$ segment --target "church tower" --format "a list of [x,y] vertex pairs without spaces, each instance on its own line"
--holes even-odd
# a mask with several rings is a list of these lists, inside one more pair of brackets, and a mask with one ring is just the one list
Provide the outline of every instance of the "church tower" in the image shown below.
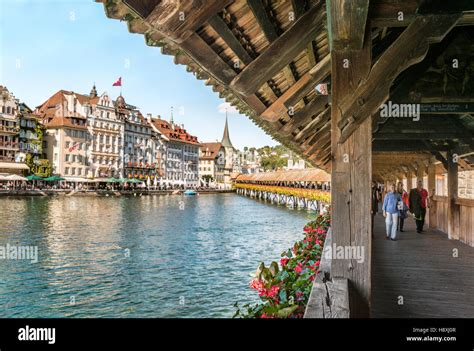
[[228,125],[227,110],[226,112],[226,119],[223,137],[221,143],[222,147],[224,148],[225,154],[224,177],[224,185],[226,189],[231,189],[231,174],[233,169],[234,157],[235,150],[230,140]]

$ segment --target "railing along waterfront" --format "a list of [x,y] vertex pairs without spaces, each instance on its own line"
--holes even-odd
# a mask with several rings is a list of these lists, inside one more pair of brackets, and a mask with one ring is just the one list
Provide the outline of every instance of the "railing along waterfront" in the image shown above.
[[321,190],[313,189],[299,188],[280,186],[267,185],[247,184],[237,183],[235,185],[236,193],[240,195],[261,199],[265,201],[268,201],[273,204],[284,205],[291,208],[303,208],[309,210],[319,211],[330,204],[330,192]]
[[332,249],[332,230],[329,228],[324,244],[319,267],[319,272],[316,276],[305,311],[304,318],[350,318],[349,289],[348,278],[331,277],[331,267],[332,255],[327,253]]
[[[457,239],[466,244],[474,247],[474,200],[470,199],[458,198],[454,204],[459,207],[458,215],[454,217],[454,226],[457,236],[452,239]],[[447,234],[449,230],[449,212],[448,210],[449,206],[447,197],[443,196],[435,196],[432,198],[433,204],[429,210],[434,212],[433,216],[426,216],[433,218],[434,223],[429,223],[431,228],[436,228]]]

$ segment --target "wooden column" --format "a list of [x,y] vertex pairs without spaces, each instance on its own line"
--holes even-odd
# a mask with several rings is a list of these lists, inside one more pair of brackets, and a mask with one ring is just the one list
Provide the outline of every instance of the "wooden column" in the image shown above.
[[365,35],[363,49],[356,51],[332,51],[332,99],[331,120],[332,186],[331,190],[332,202],[332,222],[333,244],[339,247],[349,247],[353,249],[364,248],[364,261],[360,263],[353,259],[332,259],[332,276],[347,278],[350,283],[350,293],[351,317],[369,317],[370,311],[371,289],[371,216],[370,212],[371,202],[372,154],[372,122],[370,117],[366,119],[344,143],[339,143],[341,132],[338,125],[342,117],[339,104],[356,89],[360,82],[366,78],[370,70],[371,60],[371,35]]
[[410,171],[407,174],[407,191],[409,192],[413,187],[412,175]]
[[422,163],[418,163],[417,168],[417,175],[416,173],[417,178],[416,180],[418,185],[419,180],[423,182],[425,167],[426,166]]
[[436,188],[436,180],[435,167],[434,165],[431,161],[428,167],[428,189],[427,189],[429,193],[431,206],[428,211],[428,222],[429,228],[436,228],[437,226],[437,206],[433,198],[435,196]]
[[453,156],[453,152],[449,150],[447,159],[448,165],[447,175],[448,177],[447,181],[448,195],[448,237],[451,239],[459,239],[459,222],[460,208],[456,203],[458,195],[458,164]]

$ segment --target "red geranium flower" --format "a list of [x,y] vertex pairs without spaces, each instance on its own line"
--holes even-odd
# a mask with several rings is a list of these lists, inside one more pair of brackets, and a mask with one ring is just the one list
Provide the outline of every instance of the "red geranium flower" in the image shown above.
[[301,274],[301,273],[303,269],[303,267],[301,263],[297,263],[299,264],[294,268],[296,269],[294,269],[296,273]]

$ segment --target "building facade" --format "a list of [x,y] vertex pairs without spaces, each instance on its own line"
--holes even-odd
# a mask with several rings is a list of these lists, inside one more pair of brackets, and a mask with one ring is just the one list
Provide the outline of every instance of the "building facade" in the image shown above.
[[212,142],[208,143],[201,143],[199,151],[199,172],[200,182],[202,186],[215,187],[222,187],[224,183],[225,154],[225,149],[220,142]]
[[93,176],[94,178],[107,177],[123,177],[124,173],[123,154],[124,156],[123,144],[125,125],[124,120],[116,112],[115,104],[106,92],[98,96],[95,84],[90,93],[88,120],[88,129],[91,141],[91,145],[88,156],[90,163],[90,172],[89,177]]
[[120,115],[124,113],[125,126],[124,133],[124,164],[125,176],[129,178],[134,178],[145,179],[156,176],[156,164],[154,158],[154,138],[152,138],[153,129],[137,108],[131,105],[127,105],[121,95],[116,102],[116,108]]
[[32,112],[33,112],[28,106],[23,103],[19,103],[19,124],[20,128],[19,135],[19,145],[20,159],[26,160],[27,155],[29,154],[33,162],[38,163],[42,159],[43,149],[42,140],[43,142],[43,127],[39,120]]
[[20,151],[20,129],[18,115],[18,101],[12,93],[4,86],[0,86],[0,161],[7,162],[15,162]]
[[149,123],[160,136],[163,143],[161,147],[160,160],[162,167],[160,170],[162,174],[160,181],[161,185],[174,188],[178,187],[185,188],[199,186],[199,143],[197,137],[190,135],[182,125],[175,124],[172,117],[169,122],[159,117],[150,119]]
[[91,173],[88,157],[91,141],[88,129],[89,97],[69,91],[60,90],[35,109],[35,114],[41,118],[46,130],[45,131],[44,139],[45,153],[51,164],[53,173],[64,177],[71,180],[77,178],[87,178]]

